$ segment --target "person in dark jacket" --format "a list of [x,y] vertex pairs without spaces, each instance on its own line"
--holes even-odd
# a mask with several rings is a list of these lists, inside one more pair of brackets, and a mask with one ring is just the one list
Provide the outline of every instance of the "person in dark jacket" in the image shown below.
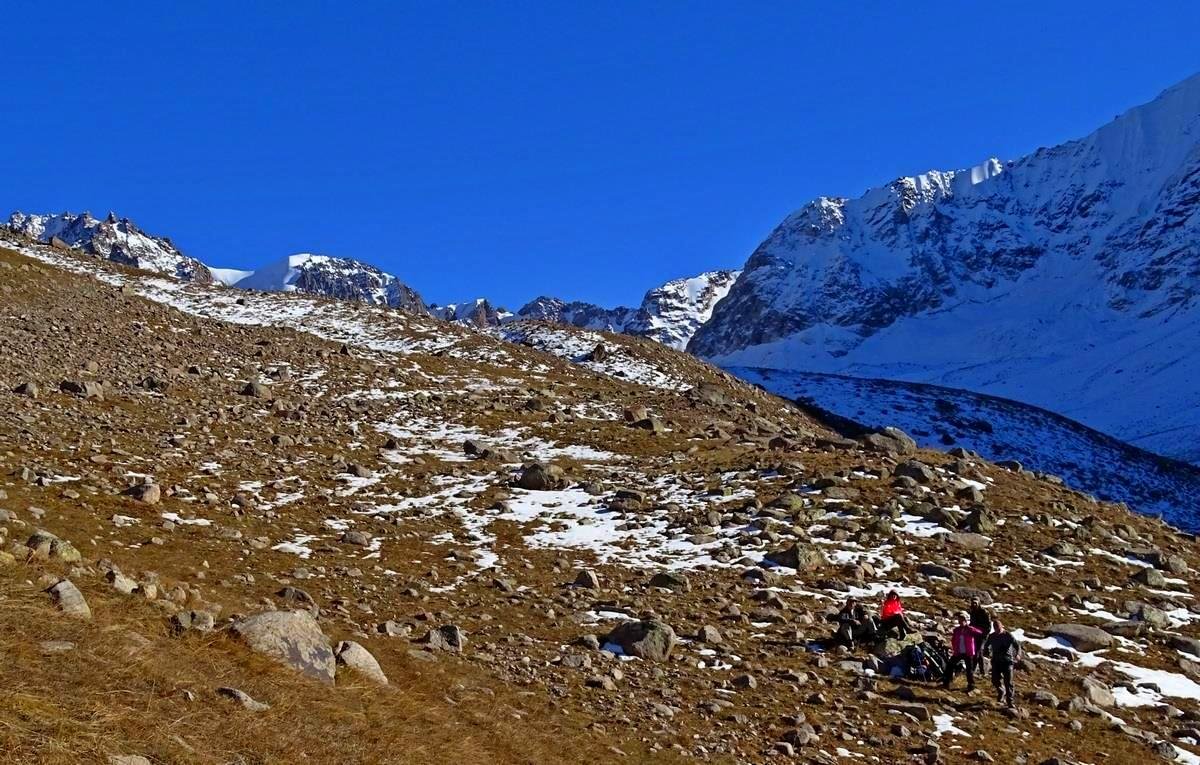
[[985,642],[983,652],[991,656],[991,680],[997,694],[997,701],[1003,701],[1009,709],[1014,707],[1013,668],[1021,656],[1021,645],[1011,633],[1007,631],[999,619],[994,619],[992,626],[992,631]]
[[[989,612],[983,607],[979,598],[974,596],[970,601],[969,620],[969,625],[980,630],[985,639],[992,633],[992,618]],[[981,674],[984,670],[984,658],[981,650],[975,657],[975,671]]]
[[837,613],[836,620],[838,625],[835,637],[836,641],[852,649],[856,640],[865,641],[874,639],[876,628],[874,620],[861,603],[852,597],[847,599],[842,609]]

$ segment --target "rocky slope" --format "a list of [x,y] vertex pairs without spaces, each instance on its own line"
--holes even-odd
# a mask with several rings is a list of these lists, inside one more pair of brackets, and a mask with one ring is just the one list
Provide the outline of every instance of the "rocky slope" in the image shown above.
[[1006,397],[1049,409],[1148,450],[1190,461],[1200,461],[1200,390],[1190,382],[1200,373],[1194,340],[1200,325],[1200,84],[1198,75],[1168,90],[1152,102],[1130,110],[1087,137],[1006,162],[991,160],[973,169],[905,177],[853,199],[820,197],[787,218],[752,254],[735,286],[689,343],[689,350],[725,365],[765,367],[930,383]]
[[1110,501],[1124,502],[1137,512],[1161,515],[1180,527],[1200,531],[1200,467],[1149,453],[1050,412],[1010,400],[924,384],[755,368],[734,368],[729,371],[772,392],[872,430],[891,424],[904,429],[924,447],[945,449],[956,447],[983,454],[996,461],[1015,461],[1026,469],[1060,477],[1068,483]]
[[[0,259],[6,321],[0,323],[0,524],[5,668],[0,737],[16,762],[91,761],[132,754],[169,762],[290,761],[405,761],[402,734],[429,730],[458,756],[500,762],[837,762],[860,757],[892,762],[1196,761],[1200,702],[1200,638],[1194,537],[1050,481],[974,458],[917,449],[897,432],[846,439],[790,404],[648,339],[522,322],[520,344],[431,318],[299,293],[237,292],[162,278],[14,239]],[[1025,640],[1018,711],[1006,712],[989,697],[889,676],[897,642],[829,651],[827,614],[849,593],[872,599],[894,587],[923,631],[941,634],[969,596],[982,597]],[[529,746],[466,752],[462,742],[492,741],[519,718]],[[422,688],[461,717],[430,722]],[[555,728],[573,747],[544,748]],[[409,759],[443,762],[440,745]],[[270,678],[295,670],[291,684]]]
[[102,221],[88,213],[76,214],[67,212],[47,215],[30,215],[15,211],[6,224],[7,229],[44,243],[54,243],[57,247],[75,249],[127,266],[169,275],[183,280],[204,283],[213,282],[213,275],[203,263],[180,252],[168,238],[153,236],[142,231],[128,218],[118,219],[112,212]]

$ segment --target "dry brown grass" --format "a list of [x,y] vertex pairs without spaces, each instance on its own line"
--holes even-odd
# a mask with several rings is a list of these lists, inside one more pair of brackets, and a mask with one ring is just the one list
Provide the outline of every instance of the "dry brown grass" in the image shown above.
[[[64,763],[103,762],[112,754],[139,754],[162,763],[594,763],[622,759],[608,747],[614,738],[610,730],[603,741],[532,694],[528,696],[503,688],[452,658],[389,664],[393,685],[384,689],[353,682],[329,688],[304,679],[246,651],[221,634],[180,639],[169,636],[165,620],[152,605],[109,594],[80,581],[95,614],[91,623],[60,616],[30,580],[40,573],[19,564],[0,575],[0,747],[5,763]],[[273,706],[268,712],[252,713],[214,693],[219,686],[234,686]],[[655,756],[626,747],[629,762],[672,762],[671,755]],[[76,649],[60,653],[43,652],[42,641],[72,641]]]

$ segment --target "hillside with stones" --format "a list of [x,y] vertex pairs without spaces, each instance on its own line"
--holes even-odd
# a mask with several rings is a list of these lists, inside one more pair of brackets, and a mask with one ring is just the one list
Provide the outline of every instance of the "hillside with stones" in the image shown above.
[[[647,340],[530,321],[505,325],[512,341],[383,306],[187,283],[10,236],[0,240],[0,539],[0,646],[5,653],[0,742],[12,762],[718,762],[1200,762],[1200,608],[1193,601],[1199,557],[1193,536],[1030,473],[999,467],[969,453],[925,451],[897,430],[846,438],[791,404],[684,354]],[[1015,712],[980,694],[890,676],[895,641],[860,650],[822,650],[830,614],[849,593],[872,600],[898,589],[922,631],[944,634],[953,614],[979,596],[1025,640]]]
[[891,424],[902,428],[924,447],[946,449],[958,447],[981,453],[1002,464],[1015,462],[1032,471],[1049,474],[1109,501],[1127,503],[1135,512],[1161,515],[1170,522],[1187,530],[1200,529],[1200,467],[1147,452],[1051,412],[1010,400],[924,384],[755,368],[729,368],[729,372],[785,398],[795,400],[824,417],[843,418],[869,429]]

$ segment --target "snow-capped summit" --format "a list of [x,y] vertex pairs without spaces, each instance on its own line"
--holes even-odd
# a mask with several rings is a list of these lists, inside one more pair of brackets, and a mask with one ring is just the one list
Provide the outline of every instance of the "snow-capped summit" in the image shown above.
[[690,351],[722,364],[824,372],[937,384],[1007,397],[1052,410],[1147,449],[1191,460],[1200,460],[1200,361],[1195,338],[1200,336],[1200,74],[1125,113],[1088,136],[1005,163],[992,159],[972,169],[901,178],[855,199],[819,197],[785,219],[751,255],[740,278],[689,344]]
[[517,318],[539,320],[572,325],[587,329],[608,331],[650,338],[673,348],[683,349],[696,331],[710,316],[716,304],[727,294],[740,272],[724,270],[708,272],[692,277],[674,280],[647,292],[638,308],[620,307],[609,309],[585,302],[565,302],[556,298],[540,296],[517,311]]
[[628,307],[606,308],[591,303],[580,301],[567,301],[547,296],[539,296],[518,310],[517,315],[518,319],[538,320],[571,325],[587,329],[623,333],[634,317],[636,310]]
[[740,275],[740,271],[720,270],[703,273],[697,276],[674,280],[647,292],[633,320],[625,329],[625,333],[647,337],[682,351],[701,325],[709,320],[715,307],[728,293]]
[[429,306],[429,313],[439,319],[466,324],[480,328],[498,326],[512,317],[512,313],[501,307],[494,307],[485,297],[468,301],[438,305],[434,304]]
[[13,212],[8,221],[6,228],[41,242],[54,243],[104,258],[114,262],[144,270],[166,274],[182,280],[206,283],[213,281],[213,275],[203,263],[180,252],[168,238],[153,236],[142,231],[128,218],[119,218],[111,212],[103,221],[86,212],[79,214],[68,212],[44,215]]
[[353,259],[306,253],[301,253],[281,259],[242,276],[230,285],[238,288],[271,291],[300,292],[338,299],[355,301],[400,308],[414,313],[425,313],[426,309],[418,293],[394,276],[368,264]]

